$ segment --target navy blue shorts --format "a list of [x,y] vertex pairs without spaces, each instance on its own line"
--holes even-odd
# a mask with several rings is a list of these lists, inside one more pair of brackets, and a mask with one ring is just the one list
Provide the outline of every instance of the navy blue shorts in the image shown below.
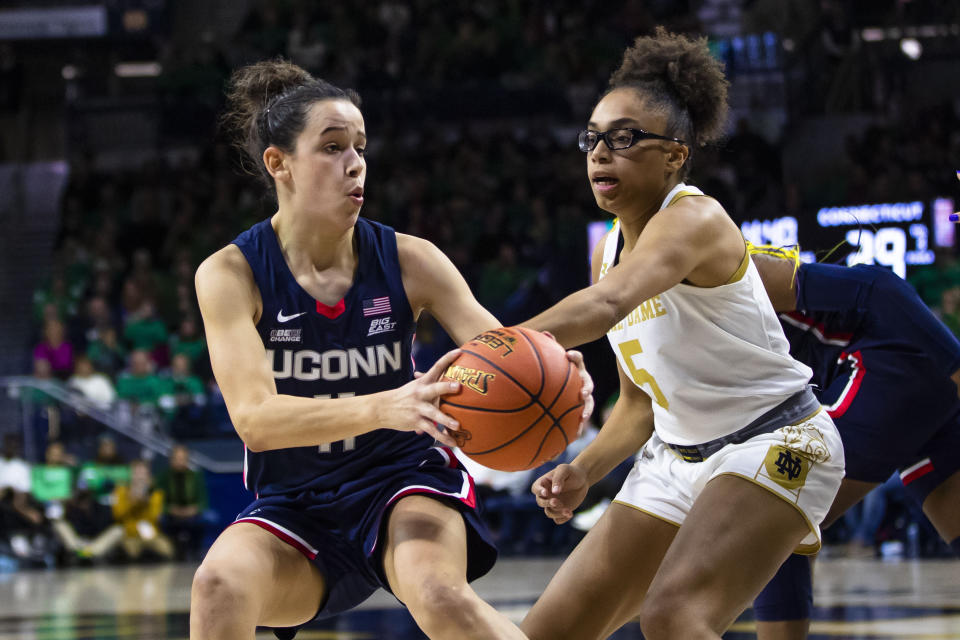
[[904,349],[857,348],[855,341],[842,356],[843,362],[840,373],[820,395],[821,401],[836,424],[843,440],[846,460],[846,476],[854,480],[882,483],[898,469],[907,491],[921,503],[930,492],[960,468],[960,405],[956,386],[950,378],[931,374],[929,357]]
[[344,485],[336,490],[323,492],[309,491],[294,495],[279,495],[260,497],[239,514],[234,523],[250,523],[261,527],[295,548],[313,562],[323,574],[327,589],[326,599],[319,606],[317,617],[324,618],[349,610],[362,602],[380,587],[390,591],[382,566],[380,537],[384,534],[385,516],[392,505],[405,496],[419,494],[437,498],[460,511],[466,524],[468,560],[467,579],[471,581],[487,573],[496,561],[497,552],[489,533],[478,514],[478,505],[473,480],[447,447],[432,447],[371,470],[378,479],[371,483],[368,477]]

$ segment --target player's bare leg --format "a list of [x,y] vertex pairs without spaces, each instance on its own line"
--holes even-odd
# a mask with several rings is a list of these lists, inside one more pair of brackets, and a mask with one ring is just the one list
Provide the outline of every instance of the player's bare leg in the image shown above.
[[960,511],[957,507],[960,494],[960,472],[956,472],[939,485],[928,495],[923,504],[923,510],[942,538],[949,543],[960,537]]
[[718,639],[748,605],[809,531],[804,518],[796,508],[766,489],[740,477],[722,474],[710,481],[699,496],[676,537],[651,584],[640,614],[641,627],[647,640],[674,639]]
[[477,595],[466,581],[467,561],[466,526],[460,513],[452,507],[432,498],[414,495],[399,500],[390,513],[383,559],[385,573],[393,593],[407,606],[420,628],[433,640],[450,639],[520,640],[526,638],[516,626]]
[[[858,503],[872,490],[880,483],[860,481],[844,478],[832,505],[821,526],[825,529],[832,524],[849,509]],[[810,620],[806,618],[799,619],[772,621],[756,621],[757,640],[806,640],[809,630]]]
[[625,505],[614,502],[564,562],[520,626],[531,640],[591,640],[604,638],[637,615],[649,584],[656,572],[662,558],[679,530],[677,526]]
[[191,591],[190,640],[253,640],[257,626],[290,627],[308,622],[315,616],[325,593],[324,580],[319,570],[297,550],[256,525],[240,523],[229,527],[218,537],[195,574]]

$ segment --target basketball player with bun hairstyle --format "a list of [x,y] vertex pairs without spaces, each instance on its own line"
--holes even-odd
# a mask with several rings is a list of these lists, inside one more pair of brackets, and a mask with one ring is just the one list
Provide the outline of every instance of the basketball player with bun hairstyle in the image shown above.
[[[191,639],[253,639],[257,625],[273,627],[278,638],[293,638],[297,625],[342,612],[364,601],[378,586],[389,590],[407,606],[420,628],[431,638],[525,638],[518,628],[477,596],[467,582],[489,571],[497,554],[478,515],[473,482],[451,452],[456,421],[438,409],[439,398],[458,389],[458,383],[439,379],[458,351],[448,353],[420,378],[414,375],[410,350],[416,317],[428,310],[459,344],[500,323],[476,301],[455,266],[433,245],[358,216],[364,199],[366,130],[356,94],[315,78],[294,64],[274,60],[242,68],[232,75],[228,118],[249,158],[277,197],[278,210],[201,263],[195,281],[213,369],[234,425],[245,445],[244,480],[257,497],[216,540],[195,575],[191,595]],[[575,351],[567,356],[579,365],[588,415],[592,385]]]
[[536,481],[531,489],[548,517],[559,523],[568,521],[591,485],[634,454],[637,460],[615,500],[564,563],[520,626],[532,640],[605,638],[638,615],[645,638],[719,638],[793,551],[815,552],[820,546],[819,526],[843,478],[844,458],[838,431],[809,388],[810,369],[789,357],[788,345],[740,231],[718,202],[685,182],[692,150],[721,138],[725,124],[727,83],[720,64],[710,56],[705,39],[693,40],[658,29],[653,36],[638,38],[628,50],[578,140],[597,205],[616,216],[614,226],[592,254],[594,284],[565,298],[524,325],[551,332],[565,347],[608,336],[618,362],[621,390],[613,410],[594,441],[569,464],[561,464]]
[[[898,471],[906,493],[920,505],[944,541],[960,556],[960,460],[956,454],[960,447],[960,342],[925,305],[910,285],[886,268],[867,265],[799,264],[798,251],[766,246],[750,247],[795,358],[811,367],[819,398],[837,425],[845,448],[846,475],[822,526],[827,527],[893,473]],[[753,603],[759,640],[805,640],[812,611],[812,578],[809,558],[793,554]]]

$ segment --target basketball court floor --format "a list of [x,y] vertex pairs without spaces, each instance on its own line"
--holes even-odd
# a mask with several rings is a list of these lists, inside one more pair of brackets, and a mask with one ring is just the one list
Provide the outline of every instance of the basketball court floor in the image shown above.
[[[0,640],[141,639],[187,639],[190,584],[195,565],[173,564],[44,571],[30,571],[0,574]],[[960,560],[907,560],[893,561],[829,558],[818,561],[815,583],[817,606],[811,640],[960,639]],[[387,594],[379,591],[357,610],[334,619],[309,625],[299,633],[298,640],[420,640],[424,638],[405,611]],[[492,573],[476,583],[477,591],[513,619],[519,621],[559,566],[560,558],[510,559],[501,560]],[[742,640],[755,637],[749,610],[724,638]],[[615,640],[636,640],[642,638],[638,625],[632,624],[612,636]],[[273,634],[263,630],[257,638],[273,639]]]

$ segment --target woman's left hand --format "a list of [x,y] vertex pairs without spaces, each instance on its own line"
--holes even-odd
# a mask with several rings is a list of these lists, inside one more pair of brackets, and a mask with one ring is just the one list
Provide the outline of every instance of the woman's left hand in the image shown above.
[[[568,359],[577,366],[582,385],[580,395],[584,404],[580,423],[578,428],[577,437],[579,438],[589,421],[594,408],[594,400],[592,395],[594,387],[592,378],[585,367],[583,356],[579,351],[569,350],[566,353]],[[555,340],[554,336],[549,331],[542,331],[545,335]]]

